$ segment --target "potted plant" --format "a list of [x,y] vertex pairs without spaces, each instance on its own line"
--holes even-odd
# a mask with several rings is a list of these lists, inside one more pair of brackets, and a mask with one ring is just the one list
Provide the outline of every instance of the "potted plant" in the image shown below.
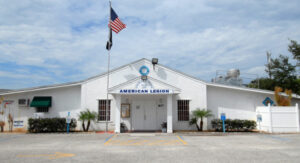
[[124,133],[126,130],[126,126],[124,122],[122,122],[121,124],[120,122],[121,133]]
[[163,122],[161,125],[162,129],[162,133],[166,133],[167,131],[167,122]]

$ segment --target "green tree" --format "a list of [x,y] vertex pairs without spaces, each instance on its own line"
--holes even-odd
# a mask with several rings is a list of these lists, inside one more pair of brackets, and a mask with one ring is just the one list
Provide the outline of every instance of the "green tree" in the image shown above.
[[262,78],[251,81],[248,85],[248,87],[254,88],[258,88],[258,84],[260,89],[263,89],[270,90],[274,91],[275,86],[278,86],[284,89],[288,89],[292,90],[293,93],[300,94],[300,83],[298,78],[297,80],[296,70],[296,66],[291,63],[290,62],[288,57],[286,56],[280,55],[279,57],[274,59],[270,59],[270,63],[266,64],[266,68],[265,70],[268,74],[272,74],[272,78]]
[[273,79],[267,78],[259,78],[258,80],[256,79],[257,80],[252,80],[248,85],[248,87],[253,88],[257,88],[269,90],[274,90],[274,89],[276,85],[275,81]]
[[288,50],[292,53],[294,60],[295,58],[298,62],[298,64],[296,65],[300,66],[300,44],[297,43],[297,41],[291,40],[290,45],[289,43]]
[[[293,57],[293,59],[297,59],[297,64],[293,65],[290,61],[288,56],[285,56],[281,55],[277,58],[273,59],[271,57],[268,61],[268,64],[264,65],[266,66],[265,72],[266,71],[269,76],[269,78],[262,78],[251,81],[248,85],[248,87],[254,88],[258,88],[258,84],[260,89],[265,89],[274,91],[275,86],[278,86],[284,89],[288,89],[292,90],[292,92],[300,95],[300,79],[297,79],[297,75],[299,75],[299,71],[296,70],[298,69],[299,70],[300,66],[300,44],[297,43],[297,41],[291,40],[289,45],[288,46],[288,50],[292,53]],[[267,56],[270,57],[271,53],[267,52]]]
[[[88,109],[85,110],[87,111],[81,111],[79,115],[79,120],[82,121],[82,125],[83,131],[87,132],[88,131],[90,126],[90,122],[96,120],[98,114],[96,112],[92,111],[92,112]],[[87,121],[87,125],[85,128],[85,121]]]
[[[270,71],[277,86],[279,86],[286,89],[291,89],[293,86],[293,81],[296,80],[296,76],[295,71],[296,73],[296,67],[289,62],[289,58],[286,56],[280,55],[279,58],[271,59],[271,62],[268,64],[266,65],[270,66]],[[265,70],[268,72],[268,69]]]
[[[190,121],[190,125],[194,125],[195,124],[198,130],[199,131],[203,131],[203,119],[204,117],[208,117],[212,116],[211,111],[209,110],[202,109],[202,110],[198,108],[199,109],[197,109],[192,112],[193,116],[193,117]],[[198,122],[200,118],[200,123],[198,127]]]

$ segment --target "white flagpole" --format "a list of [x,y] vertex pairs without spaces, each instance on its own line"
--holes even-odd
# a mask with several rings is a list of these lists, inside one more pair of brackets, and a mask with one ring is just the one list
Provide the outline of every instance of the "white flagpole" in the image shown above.
[[[108,109],[109,101],[108,96],[109,82],[110,66],[110,52],[111,48],[109,48],[108,53],[108,60],[107,75],[107,92],[106,105],[105,116],[106,114],[105,118],[106,122],[106,132],[108,132]],[[109,8],[109,25],[110,23],[111,21],[111,1],[109,1],[110,6]],[[108,38],[109,40],[110,42],[110,32]],[[109,26],[109,31],[111,27],[110,26],[110,25]]]

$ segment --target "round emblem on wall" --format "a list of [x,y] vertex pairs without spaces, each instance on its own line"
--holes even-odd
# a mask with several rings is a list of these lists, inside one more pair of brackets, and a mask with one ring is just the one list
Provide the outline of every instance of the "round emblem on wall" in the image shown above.
[[149,73],[149,68],[148,67],[144,65],[145,66],[141,66],[139,71],[142,76],[147,76]]

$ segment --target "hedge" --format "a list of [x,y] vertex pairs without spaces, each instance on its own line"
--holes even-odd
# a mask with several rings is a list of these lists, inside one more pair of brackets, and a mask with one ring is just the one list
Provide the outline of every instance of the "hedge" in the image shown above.
[[[66,118],[41,118],[37,119],[29,118],[28,121],[28,131],[32,133],[36,133],[53,132],[66,132],[67,128]],[[70,125],[70,131],[74,131],[76,127],[77,122],[76,119],[72,119]]]
[[[256,128],[256,121],[250,120],[231,119],[226,119],[225,122],[225,130],[228,131],[251,131],[251,130]],[[223,131],[223,127],[222,120],[220,119],[215,119],[211,121],[212,127],[214,129],[217,131]]]

